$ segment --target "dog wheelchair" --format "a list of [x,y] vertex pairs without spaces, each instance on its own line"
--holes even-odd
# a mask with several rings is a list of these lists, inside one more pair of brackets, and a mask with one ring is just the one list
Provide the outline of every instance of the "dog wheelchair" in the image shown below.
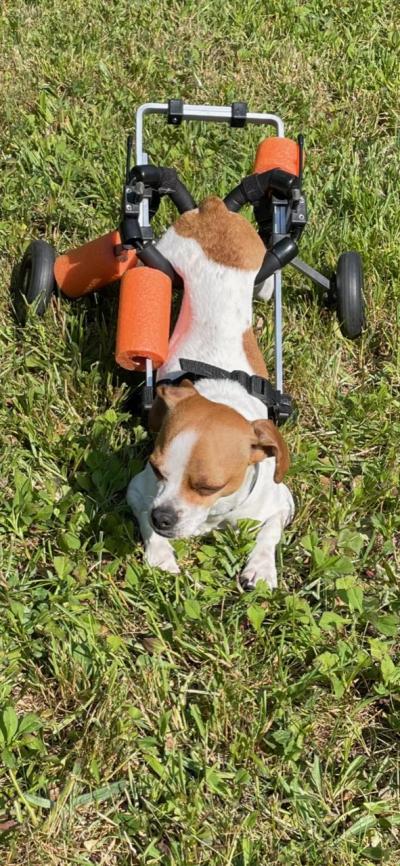
[[340,255],[335,272],[328,278],[298,257],[298,246],[307,221],[306,199],[302,188],[304,153],[302,135],[295,141],[285,137],[283,120],[275,114],[249,112],[245,103],[237,101],[230,106],[189,105],[178,99],[172,99],[167,103],[145,103],[136,112],[135,147],[135,164],[132,166],[133,136],[128,137],[126,167],[119,228],[78,248],[58,256],[52,246],[43,240],[35,240],[30,243],[19,266],[14,294],[16,307],[23,322],[27,305],[33,305],[38,315],[43,316],[53,294],[58,291],[70,298],[78,298],[120,280],[119,304],[116,343],[116,361],[124,369],[145,371],[144,406],[151,406],[154,391],[153,372],[166,360],[169,340],[172,288],[182,288],[182,280],[157,248],[152,228],[152,221],[164,196],[168,196],[181,214],[196,207],[196,202],[173,168],[158,167],[150,163],[143,143],[145,118],[152,114],[163,115],[169,124],[176,126],[189,121],[224,123],[239,129],[248,124],[274,127],[276,134],[260,141],[252,173],[245,177],[224,199],[227,208],[233,213],[250,204],[267,252],[255,282],[256,291],[269,276],[274,278],[274,420],[281,426],[292,412],[292,400],[284,392],[282,330],[282,270],[289,264],[323,290],[328,305],[336,310],[341,331],[348,340],[359,337],[365,325],[362,260],[358,252],[345,252]]

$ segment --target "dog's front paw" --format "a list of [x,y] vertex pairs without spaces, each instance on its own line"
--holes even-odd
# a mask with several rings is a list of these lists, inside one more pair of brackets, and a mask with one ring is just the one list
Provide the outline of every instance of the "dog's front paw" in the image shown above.
[[179,574],[180,570],[171,545],[163,539],[159,537],[157,538],[152,538],[150,542],[147,544],[145,552],[145,560],[151,567],[160,569],[175,574]]
[[253,590],[258,582],[264,581],[271,590],[277,588],[277,574],[275,564],[261,565],[257,568],[249,564],[248,564],[238,576],[238,587],[244,592]]

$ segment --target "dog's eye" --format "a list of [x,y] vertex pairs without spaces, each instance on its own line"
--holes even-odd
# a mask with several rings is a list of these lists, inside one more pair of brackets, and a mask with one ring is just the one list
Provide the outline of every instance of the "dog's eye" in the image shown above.
[[201,496],[209,496],[213,495],[221,490],[224,485],[215,486],[201,485],[197,486],[192,484],[192,489]]
[[162,473],[157,466],[150,461],[150,465],[156,477],[159,481],[165,480],[165,476]]

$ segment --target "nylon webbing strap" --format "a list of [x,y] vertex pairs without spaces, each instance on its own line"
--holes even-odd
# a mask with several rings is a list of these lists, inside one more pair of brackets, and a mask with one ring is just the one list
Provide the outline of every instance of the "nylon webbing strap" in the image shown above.
[[249,394],[258,398],[267,406],[272,408],[276,406],[278,402],[279,396],[268,379],[255,375],[251,375],[241,370],[228,371],[202,362],[181,358],[180,364],[183,371],[198,378],[209,378],[224,379],[237,382],[244,387]]

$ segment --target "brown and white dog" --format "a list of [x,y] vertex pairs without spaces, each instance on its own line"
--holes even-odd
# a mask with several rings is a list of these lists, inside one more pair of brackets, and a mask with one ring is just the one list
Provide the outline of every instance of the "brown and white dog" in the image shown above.
[[[272,588],[277,585],[275,550],[283,529],[293,516],[294,506],[290,491],[282,481],[289,464],[288,449],[280,433],[268,416],[267,407],[236,381],[205,378],[194,383],[186,379],[178,385],[159,384],[156,398],[150,413],[150,426],[159,435],[145,470],[133,478],[128,487],[127,499],[139,523],[145,547],[145,558],[151,566],[177,573],[179,568],[169,539],[206,534],[215,528],[237,523],[240,518],[260,521],[256,544],[238,580],[242,589],[251,589],[262,579]],[[183,214],[161,239],[157,246],[184,280],[184,294],[179,317],[170,341],[168,358],[158,372],[158,379],[182,377],[179,358],[189,358],[232,371],[238,369],[267,378],[265,364],[252,329],[252,303],[255,278],[262,264],[265,248],[252,225],[239,214],[229,212],[222,200],[214,197],[205,200],[199,208]]]

